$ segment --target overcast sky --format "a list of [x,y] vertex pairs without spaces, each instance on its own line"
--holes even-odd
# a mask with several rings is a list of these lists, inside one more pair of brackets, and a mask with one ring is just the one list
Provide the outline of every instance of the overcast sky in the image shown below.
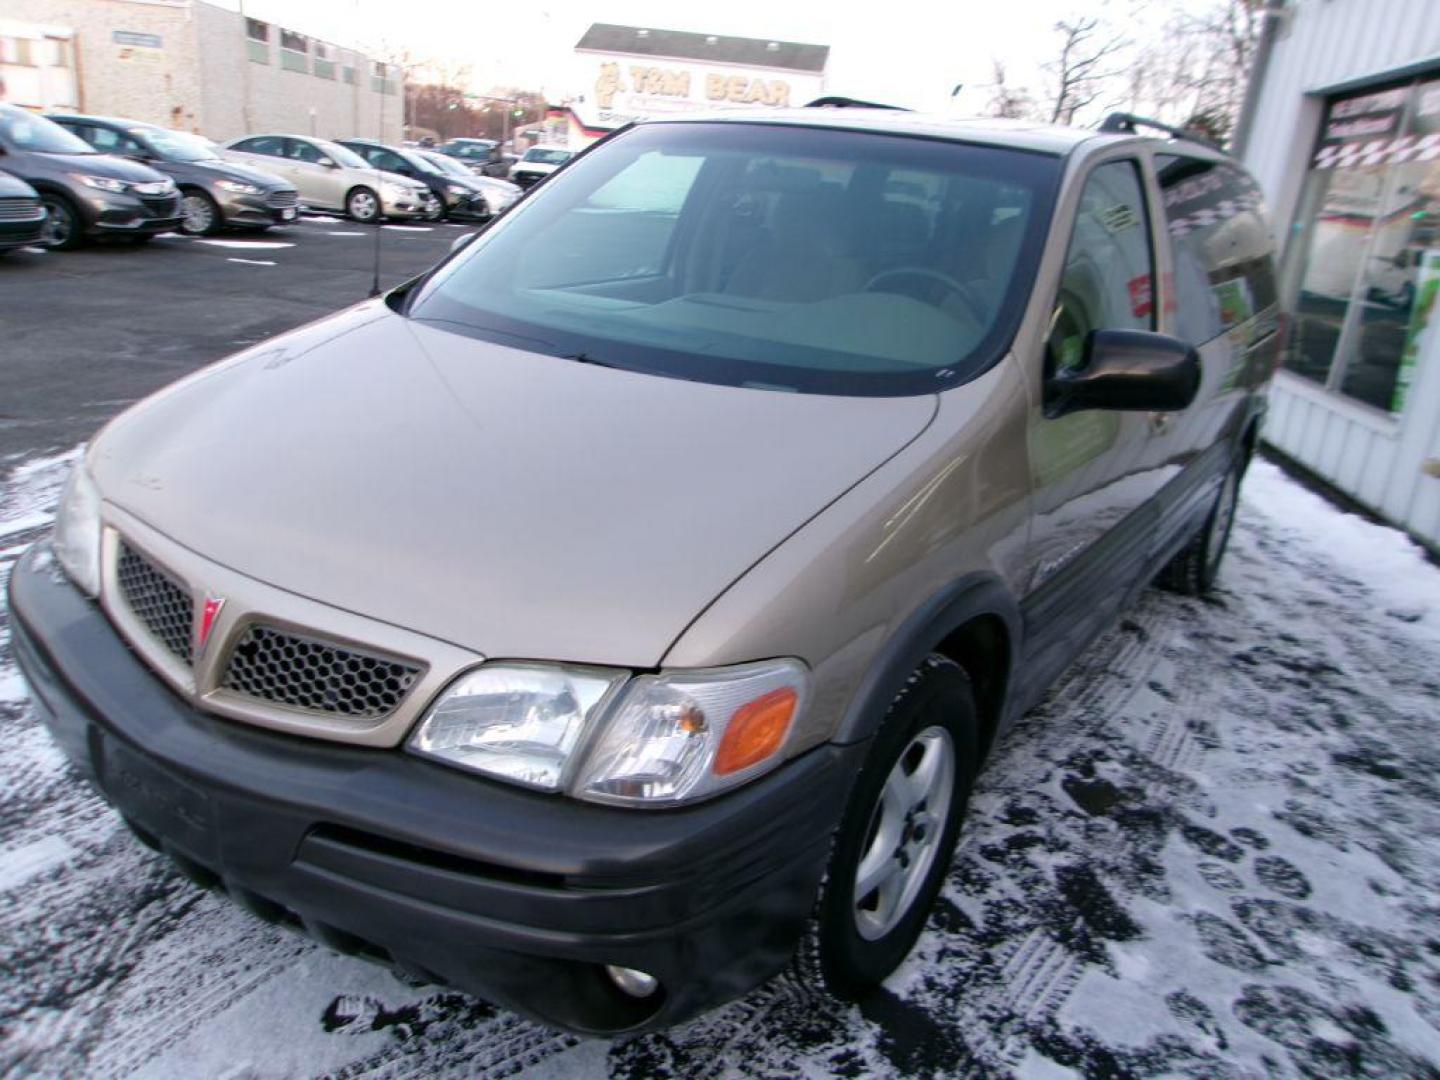
[[[1053,23],[1066,14],[1131,7],[1131,0],[953,0],[943,3],[900,0],[899,4],[760,0],[730,0],[710,5],[678,4],[673,0],[522,0],[506,3],[445,0],[243,0],[245,13],[342,45],[385,41],[391,48],[469,63],[477,91],[501,84],[544,91],[553,101],[586,90],[574,74],[573,47],[590,23],[599,22],[831,45],[827,84],[830,92],[934,110],[950,109],[950,93],[957,82],[966,84],[953,108],[966,114],[981,111],[988,101],[992,56],[1006,62],[1016,83],[1039,83],[1039,65],[1055,53]],[[1130,17],[1114,21],[1135,37],[1151,31]],[[210,0],[235,9],[240,0]]]

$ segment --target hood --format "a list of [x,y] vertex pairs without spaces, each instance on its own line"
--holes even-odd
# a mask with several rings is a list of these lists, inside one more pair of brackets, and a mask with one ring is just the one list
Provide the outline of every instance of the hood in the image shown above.
[[557,164],[521,160],[513,165],[512,171],[519,172],[529,172],[543,174],[550,173],[561,167]]
[[260,169],[241,165],[222,159],[220,160],[179,163],[171,163],[175,170],[194,170],[194,175],[227,178],[252,184],[267,190],[294,188],[289,181]]
[[136,183],[163,181],[170,177],[144,164],[117,156],[106,154],[65,154],[30,151],[34,158],[66,172],[78,172]]
[[27,183],[21,179],[4,172],[0,172],[0,196],[7,197],[25,197],[36,198],[38,193]]
[[502,347],[412,322],[374,301],[251,350],[170,387],[118,417],[95,441],[88,460],[104,498],[205,557],[279,588],[497,657],[549,659],[643,667],[657,664],[673,640],[709,602],[774,546],[921,432],[933,416],[936,397],[844,398],[726,387],[631,373]]
[[385,170],[352,168],[350,171],[357,173],[365,173],[372,177],[378,174],[381,182],[392,183],[426,194],[430,191],[429,186],[423,181],[416,178]]
[[477,186],[487,193],[500,198],[518,198],[524,190],[517,185],[508,181],[490,177],[476,177]]

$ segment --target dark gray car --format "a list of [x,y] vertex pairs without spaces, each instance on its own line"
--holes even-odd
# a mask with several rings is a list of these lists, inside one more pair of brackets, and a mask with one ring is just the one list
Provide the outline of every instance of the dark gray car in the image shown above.
[[176,182],[144,165],[100,152],[53,121],[14,106],[0,104],[0,168],[26,181],[39,192],[48,215],[43,241],[49,247],[67,249],[78,246],[89,237],[120,236],[139,244],[180,225],[182,213]]
[[180,189],[184,214],[181,230],[192,235],[210,235],[226,227],[264,229],[296,220],[300,198],[294,185],[274,174],[224,161],[205,141],[188,134],[125,119],[77,115],[55,115],[50,118],[100,151],[139,161],[171,177]]
[[19,179],[0,172],[0,254],[13,249],[39,243],[42,237],[46,219],[46,214],[38,194],[31,186]]

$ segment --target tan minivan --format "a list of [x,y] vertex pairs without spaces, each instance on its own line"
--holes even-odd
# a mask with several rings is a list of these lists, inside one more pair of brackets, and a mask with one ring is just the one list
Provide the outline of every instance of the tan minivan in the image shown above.
[[147,844],[256,913],[423,979],[453,984],[573,1032],[610,1033],[668,1025],[790,969],[840,996],[857,996],[889,974],[912,947],[945,875],[973,782],[993,742],[1135,593],[1157,577],[1190,592],[1214,582],[1275,362],[1277,319],[1270,236],[1255,185],[1228,157],[1183,136],[1140,137],[1135,119],[1117,116],[1096,132],[845,107],[654,121],[627,127],[579,155],[474,242],[393,293],[246,350],[179,382],[119,416],[92,441],[64,496],[54,538],[24,555],[9,585],[18,658],[54,735]]

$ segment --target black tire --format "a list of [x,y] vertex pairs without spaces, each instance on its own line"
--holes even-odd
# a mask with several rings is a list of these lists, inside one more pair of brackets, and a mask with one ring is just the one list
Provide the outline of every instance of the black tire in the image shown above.
[[209,236],[218,233],[225,226],[223,216],[217,204],[207,193],[198,189],[183,189],[182,194],[182,208],[185,212],[179,230],[186,235],[195,236]]
[[[883,980],[906,958],[925,924],[949,866],[980,761],[982,739],[971,681],[956,663],[934,654],[924,661],[892,703],[871,748],[833,838],[830,860],[813,915],[798,948],[793,971],[806,986],[845,999],[857,999]],[[916,859],[916,886],[902,885],[896,920],[888,929],[870,913],[871,903],[879,912],[878,889],[864,897],[858,896],[857,876],[866,855],[888,848],[882,839],[886,787],[893,772],[914,755],[919,741],[938,731],[948,737],[953,754],[952,782],[943,818],[933,825],[938,834],[923,870]],[[907,813],[905,838],[912,836],[911,817]],[[862,931],[862,920],[872,924]]]
[[348,217],[359,223],[365,224],[378,223],[382,216],[382,208],[380,200],[374,191],[361,185],[347,192],[345,200],[345,211]]
[[1233,526],[1240,484],[1247,460],[1242,456],[1227,471],[1209,513],[1196,533],[1162,570],[1156,580],[1165,589],[1183,595],[1199,596],[1207,594],[1215,584]]
[[84,225],[79,213],[68,199],[62,195],[46,192],[42,194],[42,202],[49,215],[41,241],[41,245],[51,250],[74,250],[84,243]]

